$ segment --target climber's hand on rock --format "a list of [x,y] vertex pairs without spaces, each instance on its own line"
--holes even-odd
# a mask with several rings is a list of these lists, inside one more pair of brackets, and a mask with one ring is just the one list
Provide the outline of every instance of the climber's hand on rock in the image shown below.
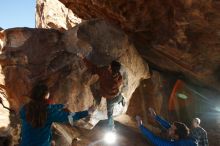
[[154,109],[150,107],[149,109],[148,109],[152,118],[155,118],[156,117],[156,113]]
[[136,116],[136,119],[138,127],[142,125],[142,120],[140,116]]

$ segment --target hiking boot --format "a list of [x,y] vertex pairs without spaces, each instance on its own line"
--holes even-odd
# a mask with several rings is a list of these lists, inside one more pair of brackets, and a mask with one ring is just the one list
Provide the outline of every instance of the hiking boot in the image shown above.
[[120,104],[121,103],[123,107],[125,106],[126,102],[125,103],[125,99],[121,94],[122,98],[122,100],[118,103]]
[[125,106],[126,102],[125,103],[125,98],[123,96],[122,101],[122,103],[121,101],[123,108]]

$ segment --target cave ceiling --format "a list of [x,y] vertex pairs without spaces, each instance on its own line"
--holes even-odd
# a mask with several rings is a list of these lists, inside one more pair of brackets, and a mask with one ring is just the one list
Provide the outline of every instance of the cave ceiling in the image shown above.
[[97,18],[103,19],[111,23],[116,25],[122,29],[128,34],[130,39],[134,44],[144,59],[149,63],[151,67],[161,69],[159,70],[182,74],[185,78],[198,84],[210,86],[215,89],[220,90],[220,79],[219,75],[220,71],[220,4],[218,0],[138,0],[70,0],[58,0],[62,3],[81,19],[86,20]]

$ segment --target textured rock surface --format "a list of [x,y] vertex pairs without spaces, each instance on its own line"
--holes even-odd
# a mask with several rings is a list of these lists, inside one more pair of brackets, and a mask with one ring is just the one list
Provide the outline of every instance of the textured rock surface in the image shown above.
[[[124,108],[119,106],[115,111],[115,115],[120,114],[125,112],[129,103],[130,98],[135,89],[139,84],[139,80],[143,78],[149,78],[148,67],[139,56],[133,45],[129,43],[127,36],[122,32],[116,28],[101,20],[93,20],[81,24],[65,32],[61,32],[53,29],[41,29],[19,28],[8,29],[1,32],[1,51],[0,60],[2,71],[1,90],[7,93],[6,94],[12,109],[18,111],[21,106],[28,101],[29,92],[34,83],[40,80],[45,80],[49,86],[51,92],[51,96],[56,103],[61,103],[68,104],[69,109],[72,111],[79,111],[89,107],[93,102],[92,93],[91,95],[90,87],[97,78],[86,71],[86,67],[76,54],[78,51],[86,55],[94,63],[102,62],[96,65],[107,65],[114,59],[119,60],[123,65],[123,74],[125,71],[128,76],[128,90],[125,92],[127,105]],[[81,130],[77,129],[55,126],[55,129],[59,131],[64,137],[58,136],[57,141],[65,145],[71,144],[72,138],[82,136]],[[82,121],[77,124],[86,128],[91,128],[100,120],[106,118],[106,106],[104,98],[101,104],[97,111],[94,114],[89,122]],[[17,139],[20,133],[16,133],[13,138]],[[20,129],[15,127],[15,131]],[[15,144],[18,140],[13,140]]]
[[166,106],[166,100],[167,96],[163,94],[165,93],[163,91],[164,87],[163,78],[159,73],[154,71],[152,74],[150,79],[143,80],[136,90],[135,91],[132,96],[129,107],[127,111],[127,114],[133,117],[137,116],[135,115],[141,115],[139,116],[143,117],[143,122],[147,124],[151,123],[151,125],[153,121],[149,115],[148,108],[150,107],[154,108],[157,113],[161,113],[161,110],[164,116],[166,113],[167,109],[163,109],[163,106]]
[[[3,45],[1,56],[2,73],[4,77],[4,84],[1,85],[6,90],[11,107],[17,111],[28,99],[29,92],[34,83],[40,80],[45,80],[48,84],[51,91],[51,95],[55,102],[68,104],[69,108],[73,111],[82,110],[89,107],[94,102],[89,87],[93,82],[95,78],[88,73],[84,64],[76,55],[77,52],[81,52],[86,55],[95,63],[102,62],[102,64],[96,64],[99,65],[104,65],[109,64],[112,60],[117,59],[123,64],[123,68],[128,76],[128,90],[125,92],[127,105],[132,94],[135,89],[139,84],[140,79],[149,77],[148,66],[142,60],[132,44],[130,44],[126,35],[116,28],[101,20],[93,20],[81,24],[68,31],[62,33],[56,30],[20,28],[8,29],[1,32],[2,37],[1,42]],[[98,116],[94,115],[94,118],[103,119],[104,117],[99,115],[105,115],[105,100],[99,109]],[[121,108],[118,114],[126,111],[127,107],[126,105],[125,108]],[[97,56],[101,56],[98,59]]]
[[64,6],[62,3],[57,0],[37,0],[36,9],[36,27],[39,28],[51,28],[61,30],[63,31],[69,29],[73,27],[81,22],[81,19],[74,15],[72,11]]
[[[0,118],[1,124],[0,122],[0,127],[7,127],[9,123],[9,111],[6,109],[2,107],[4,106],[0,105],[0,111],[1,115],[0,113]],[[3,100],[3,104],[7,107],[9,107],[9,103],[8,103],[6,98],[2,98]],[[2,96],[2,91],[1,94]]]
[[220,2],[216,0],[206,0],[208,1],[200,0],[170,0],[166,1],[162,0],[151,0],[147,1],[141,0],[133,1],[119,0],[121,1],[111,0],[79,0],[81,1],[73,0],[60,0],[65,6],[72,10],[74,14],[85,20],[95,18],[102,18],[121,27],[121,28],[127,32],[144,58],[151,64],[164,70],[183,73],[186,77],[199,84],[201,83],[212,87],[219,90],[220,84],[219,77],[220,47],[219,43],[220,37],[219,33],[220,31]]
[[[6,30],[0,33],[1,40],[0,45],[3,49],[0,59],[3,69],[3,74],[5,78],[2,83],[5,87],[11,100],[10,102],[13,108],[18,109],[21,103],[26,100],[28,93],[34,82],[44,78],[48,83],[52,91],[52,95],[56,102],[68,103],[71,110],[79,110],[88,107],[92,101],[89,85],[94,83],[96,78],[85,72],[85,67],[75,54],[79,51],[86,55],[95,63],[102,65],[106,65],[113,59],[117,58],[122,62],[129,76],[129,89],[125,96],[128,102],[132,93],[138,84],[139,77],[146,77],[145,71],[139,69],[144,67],[143,62],[139,68],[138,62],[141,60],[133,46],[128,43],[126,35],[121,32],[114,29],[104,24],[107,22],[114,24],[125,31],[141,55],[152,67],[169,73],[182,74],[192,82],[209,86],[218,90],[220,86],[219,71],[220,53],[220,2],[217,0],[170,0],[166,1],[162,0],[150,0],[146,1],[142,0],[133,1],[99,0],[60,0],[65,6],[72,10],[71,12],[55,1],[42,1],[38,0],[36,22],[37,20],[37,27],[58,29],[65,32],[62,33],[54,30],[42,30],[18,29]],[[164,108],[171,91],[164,95],[160,90],[160,82],[158,73],[153,73],[151,80],[145,80],[135,92],[133,96],[131,106],[129,107],[128,114],[132,115],[142,114],[147,123],[146,108],[150,106],[154,106],[158,112],[166,114]],[[213,125],[210,129],[210,118],[206,119],[206,128],[210,135],[210,145],[217,145],[219,127],[215,127],[218,123],[215,115]],[[72,12],[84,20],[88,20],[96,18],[103,18],[106,22],[93,23],[97,21],[89,21],[86,26],[83,24],[68,31],[64,31],[70,28],[80,21],[72,19]],[[81,145],[87,144],[93,138],[88,133],[85,137]],[[105,111],[104,100],[102,104],[99,108],[99,111]],[[95,115],[99,119],[106,115],[102,113]],[[72,134],[73,137],[80,135],[81,131]],[[122,110],[126,111],[127,106]],[[148,95],[143,97],[141,94]],[[33,42],[38,45],[32,45]]]

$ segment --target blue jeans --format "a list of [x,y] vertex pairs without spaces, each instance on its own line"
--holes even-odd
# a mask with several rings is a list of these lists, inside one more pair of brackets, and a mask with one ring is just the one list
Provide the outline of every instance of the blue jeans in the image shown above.
[[109,128],[114,128],[114,124],[113,113],[114,107],[116,103],[120,103],[123,99],[124,98],[121,94],[121,93],[115,97],[111,99],[106,99],[107,103],[107,109],[108,123]]
[[[107,104],[107,108],[108,124],[109,128],[113,128],[114,126],[114,122],[113,115],[114,105],[117,103],[121,103],[119,102],[123,101],[124,97],[123,97],[120,92],[118,95],[111,99],[106,99]],[[94,103],[96,106],[100,104],[102,96],[101,95],[99,91],[99,86],[97,85],[100,85],[96,83],[94,84],[90,87],[93,95],[94,97],[94,102],[96,103]]]

